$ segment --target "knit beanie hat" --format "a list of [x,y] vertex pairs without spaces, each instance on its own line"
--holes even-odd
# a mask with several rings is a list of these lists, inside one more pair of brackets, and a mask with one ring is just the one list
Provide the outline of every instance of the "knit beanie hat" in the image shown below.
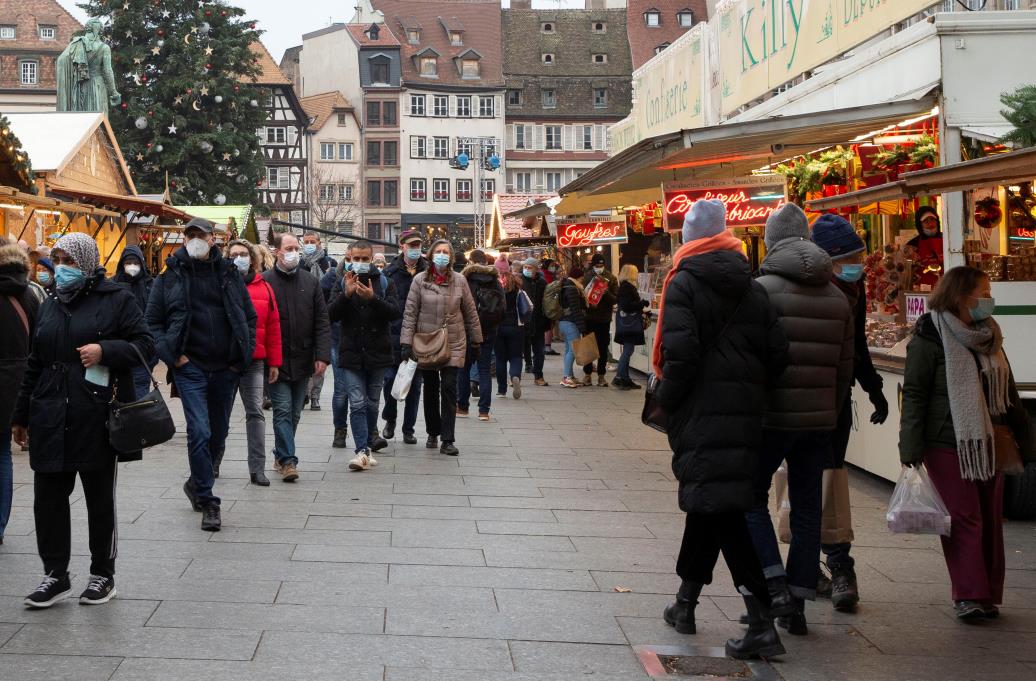
[[78,232],[70,232],[60,237],[54,245],[53,249],[59,249],[67,253],[77,264],[85,275],[89,278],[99,267],[99,253],[96,241],[86,234]]
[[850,256],[865,250],[865,244],[856,233],[851,224],[843,217],[833,214],[824,214],[814,223],[811,238],[814,243],[830,255],[832,259],[836,260]]
[[778,243],[787,239],[809,239],[809,222],[803,210],[793,203],[787,203],[767,219],[765,229],[764,241],[766,248],[770,249]]
[[37,262],[38,265],[42,265],[52,273],[55,271],[55,267],[50,259],[46,257],[41,257]]
[[717,199],[702,199],[694,202],[685,216],[682,229],[683,242],[687,243],[691,241],[716,236],[723,232],[726,228],[726,221],[725,204]]
[[524,267],[537,268],[539,267],[539,262],[535,257],[530,257],[526,259],[522,263]]
[[511,269],[510,264],[506,259],[502,258],[496,260],[495,265],[496,270],[501,274],[509,273]]

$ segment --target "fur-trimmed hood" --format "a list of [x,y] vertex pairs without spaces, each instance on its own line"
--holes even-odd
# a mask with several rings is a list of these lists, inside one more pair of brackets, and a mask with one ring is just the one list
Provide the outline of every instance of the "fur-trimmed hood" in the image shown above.
[[470,279],[474,275],[488,275],[495,278],[499,275],[495,267],[491,265],[481,265],[473,263],[469,263],[462,271],[463,276]]
[[0,268],[6,268],[10,267],[14,271],[21,270],[27,273],[29,271],[30,261],[28,256],[24,251],[17,243],[8,241],[7,243],[0,242]]

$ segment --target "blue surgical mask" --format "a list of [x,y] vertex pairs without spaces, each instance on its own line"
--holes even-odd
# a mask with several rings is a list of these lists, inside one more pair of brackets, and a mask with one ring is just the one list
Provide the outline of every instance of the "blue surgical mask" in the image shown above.
[[432,258],[434,264],[437,268],[442,269],[448,266],[450,261],[450,257],[449,254],[443,253],[435,253]]
[[835,275],[841,280],[848,283],[854,283],[859,281],[862,277],[864,273],[864,269],[862,264],[846,264],[841,266],[841,271]]
[[37,273],[37,279],[40,284],[45,286],[49,284],[51,280],[51,276],[49,272],[44,271]]
[[368,262],[352,262],[351,265],[351,270],[357,274],[360,275],[369,273],[371,264]]
[[406,254],[406,258],[412,262],[416,262],[421,256],[421,248],[416,248],[414,249],[407,249]]
[[991,297],[986,298],[976,298],[976,305],[968,310],[973,321],[979,322],[988,319],[993,315],[995,308],[995,299]]
[[348,272],[352,271],[352,263],[349,261],[345,261],[343,264],[343,272]]
[[526,278],[530,278],[530,279],[534,277],[534,273],[533,269],[523,268],[523,274]]
[[317,246],[314,244],[305,244],[302,250],[307,255],[311,255],[317,252]]
[[60,289],[74,288],[75,286],[80,285],[85,281],[86,277],[84,273],[78,268],[62,264],[56,266],[55,271],[55,276],[56,286]]

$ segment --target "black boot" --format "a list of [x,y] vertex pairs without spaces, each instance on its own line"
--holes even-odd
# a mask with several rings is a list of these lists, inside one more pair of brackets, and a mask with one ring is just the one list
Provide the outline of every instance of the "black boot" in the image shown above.
[[393,439],[395,432],[395,421],[386,421],[385,425],[382,432],[382,437],[387,440]]
[[429,435],[426,442],[426,448],[430,449],[434,449],[438,447],[438,435]]
[[675,629],[680,634],[696,634],[696,625],[694,617],[695,607],[698,603],[697,599],[704,585],[684,580],[676,596],[675,602],[665,608],[663,615],[664,621]]
[[332,445],[333,448],[346,448],[348,445],[348,428],[335,428]]
[[832,571],[831,588],[832,586],[831,598],[834,609],[840,612],[853,612],[859,601],[859,596],[856,576],[853,568],[840,568]]
[[749,627],[743,639],[731,639],[727,641],[725,648],[727,656],[737,659],[770,658],[786,653],[785,649],[774,626],[770,614],[759,600],[754,596],[744,596],[748,617]]
[[777,617],[777,625],[786,630],[793,635],[800,636],[804,636],[808,634],[808,630],[806,620],[804,613],[804,599],[794,598],[796,610],[792,615]]
[[[769,609],[771,616],[778,617],[794,614],[798,611],[795,604],[794,599],[789,590],[785,576],[766,578],[767,589],[771,599],[771,605]],[[748,615],[742,615],[739,621],[742,624],[748,624],[749,620]]]

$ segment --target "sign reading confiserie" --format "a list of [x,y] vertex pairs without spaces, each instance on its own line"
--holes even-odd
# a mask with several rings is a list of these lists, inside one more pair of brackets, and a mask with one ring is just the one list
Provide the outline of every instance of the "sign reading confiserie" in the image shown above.
[[557,243],[560,248],[575,248],[586,247],[603,244],[626,243],[628,238],[625,221],[607,221],[603,222],[571,223],[557,225]]
[[672,231],[681,230],[686,213],[697,200],[720,199],[726,206],[727,223],[728,227],[741,227],[763,225],[769,216],[786,204],[786,183],[783,176],[764,175],[743,178],[716,180],[701,180],[668,184],[664,188],[666,229]]

